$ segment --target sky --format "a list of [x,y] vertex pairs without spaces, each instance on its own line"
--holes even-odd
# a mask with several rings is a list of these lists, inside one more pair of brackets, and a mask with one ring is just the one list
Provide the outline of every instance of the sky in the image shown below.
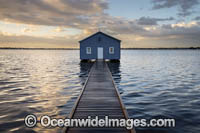
[[191,47],[200,47],[200,0],[0,0],[0,47],[12,47],[35,48],[79,48],[79,41],[99,31],[99,30],[116,38],[120,39],[123,48],[146,48]]

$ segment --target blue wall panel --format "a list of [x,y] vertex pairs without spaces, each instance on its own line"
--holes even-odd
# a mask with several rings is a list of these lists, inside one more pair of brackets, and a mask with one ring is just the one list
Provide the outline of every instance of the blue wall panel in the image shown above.
[[[103,34],[99,33],[100,34],[95,34],[95,35],[85,40],[80,42],[80,59],[97,59],[97,48],[99,47],[103,47],[104,60],[105,59],[120,59],[120,41],[117,40],[109,37]],[[91,54],[87,54],[86,51],[86,47],[91,47]],[[114,54],[110,54],[109,51],[109,47],[114,47]],[[99,39],[100,38],[102,39]]]

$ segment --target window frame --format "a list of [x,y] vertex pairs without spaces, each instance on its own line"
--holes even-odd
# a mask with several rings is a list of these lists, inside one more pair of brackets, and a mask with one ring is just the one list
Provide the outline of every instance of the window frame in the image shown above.
[[[92,52],[91,53],[92,49],[91,47],[86,47],[86,54],[91,54]],[[89,51],[89,49],[90,49],[90,50]]]
[[[114,54],[114,47],[109,47],[109,54]],[[113,49],[112,51],[110,50]]]

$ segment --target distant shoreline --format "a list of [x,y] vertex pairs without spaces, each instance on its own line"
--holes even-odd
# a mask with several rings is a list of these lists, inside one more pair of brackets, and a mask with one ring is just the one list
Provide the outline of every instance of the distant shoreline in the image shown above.
[[[200,47],[191,47],[187,48],[121,48],[121,50],[199,50],[200,48]],[[79,50],[79,48],[19,48],[5,47],[0,47],[0,51],[1,49],[4,50],[2,49],[7,50]]]

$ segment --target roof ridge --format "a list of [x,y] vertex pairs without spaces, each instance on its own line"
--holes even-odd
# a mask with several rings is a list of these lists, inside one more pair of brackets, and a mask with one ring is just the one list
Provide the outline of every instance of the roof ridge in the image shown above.
[[79,42],[85,41],[86,40],[98,34],[102,34],[108,37],[121,42],[122,41],[118,39],[107,34],[103,32],[99,31],[89,36],[84,39],[83,39],[80,41]]

